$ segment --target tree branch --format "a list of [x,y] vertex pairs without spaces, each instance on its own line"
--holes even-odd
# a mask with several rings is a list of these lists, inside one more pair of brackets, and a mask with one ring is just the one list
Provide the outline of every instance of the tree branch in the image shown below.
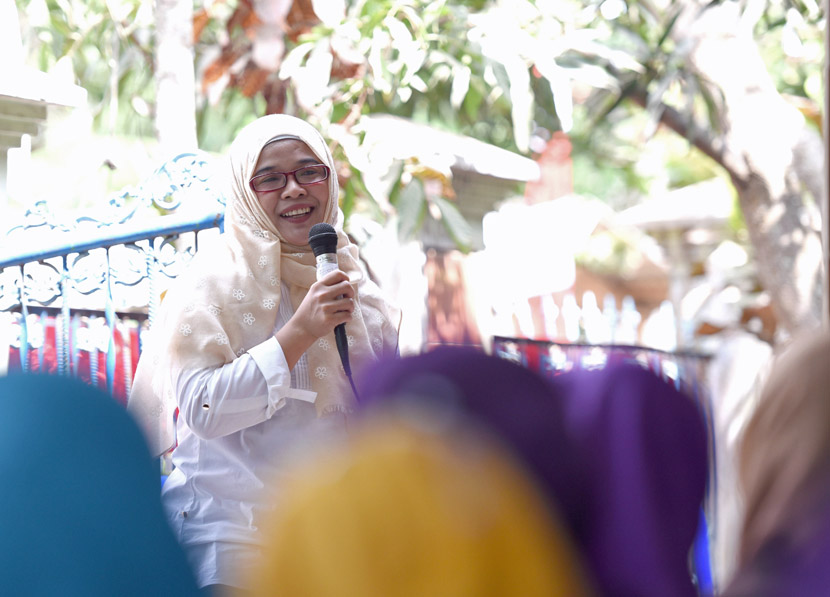
[[[712,159],[728,171],[731,177],[735,178],[738,174],[729,165],[724,141],[722,137],[713,135],[708,131],[697,126],[678,110],[663,103],[660,118],[661,123],[688,140],[693,146]],[[645,110],[648,100],[648,95],[645,89],[639,86],[634,86],[630,91],[628,97]]]

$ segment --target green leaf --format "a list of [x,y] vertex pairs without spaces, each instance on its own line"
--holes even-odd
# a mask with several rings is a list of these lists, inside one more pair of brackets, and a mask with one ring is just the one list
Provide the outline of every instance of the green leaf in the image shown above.
[[404,187],[401,176],[404,169],[404,165],[402,161],[397,161],[395,165],[392,167],[393,171],[391,177],[394,182],[393,182],[388,194],[389,203],[394,206],[398,206],[401,192]]
[[343,102],[334,102],[332,107],[332,111],[330,119],[332,123],[342,122],[350,112],[352,106],[351,102],[347,103]]
[[671,18],[665,30],[660,37],[657,43],[657,47],[661,48],[671,34],[672,31],[678,18],[682,12],[682,8],[677,8],[674,14]]
[[464,111],[467,116],[472,122],[479,118],[479,110],[484,96],[475,88],[471,88],[466,95],[463,105]]
[[426,198],[422,182],[414,178],[411,182],[402,188],[396,202],[399,220],[398,225],[399,238],[403,241],[411,239],[421,224],[426,208]]
[[438,207],[442,217],[442,222],[458,248],[465,253],[471,251],[473,234],[471,226],[457,208],[455,204],[444,198],[440,197],[436,197],[432,199]]
[[696,79],[697,86],[700,91],[700,96],[706,108],[706,118],[708,123],[712,130],[719,133],[724,129],[720,118],[721,111],[719,107],[724,105],[724,99],[722,89],[714,89],[705,82]]
[[[357,194],[354,188],[354,184],[352,179],[349,179],[343,189],[343,194],[340,206],[346,221],[348,219],[354,208],[355,200]],[[353,176],[358,174],[353,172]]]

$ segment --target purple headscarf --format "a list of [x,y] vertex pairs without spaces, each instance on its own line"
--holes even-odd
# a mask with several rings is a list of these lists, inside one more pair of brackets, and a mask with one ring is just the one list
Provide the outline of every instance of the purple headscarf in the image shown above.
[[578,509],[577,465],[564,425],[560,398],[547,380],[521,365],[470,348],[456,347],[441,347],[430,352],[414,356],[381,361],[363,372],[358,381],[363,409],[384,406],[439,405],[462,415],[500,439],[527,468],[530,475],[535,478],[558,515],[569,526]]
[[[809,489],[816,494],[809,496],[809,507],[804,508],[794,520],[792,529],[783,529],[770,535],[750,560],[740,567],[723,592],[723,597],[777,597],[784,595],[791,597],[812,597],[830,594],[830,515],[830,487],[827,482],[828,471],[822,471],[821,487]],[[798,500],[797,507],[805,507],[804,500]]]
[[707,436],[703,418],[693,400],[653,373],[635,364],[620,363],[598,370],[575,370],[557,377],[556,382],[563,394],[565,420],[580,453],[584,489],[582,517],[575,531],[576,539],[602,593],[622,597],[681,597],[698,595],[690,574],[690,549],[694,541],[707,482],[708,458]]

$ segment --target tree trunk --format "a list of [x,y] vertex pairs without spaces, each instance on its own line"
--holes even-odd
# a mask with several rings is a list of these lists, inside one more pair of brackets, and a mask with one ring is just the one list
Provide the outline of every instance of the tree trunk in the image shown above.
[[181,152],[198,149],[196,130],[194,57],[193,48],[193,4],[191,0],[155,0],[156,38],[155,66],[156,94],[155,128],[163,155],[171,157]]
[[752,23],[742,23],[737,2],[726,2],[710,8],[675,26],[678,42],[688,44],[690,65],[721,94],[724,132],[718,160],[727,170],[737,191],[755,255],[759,279],[770,295],[780,324],[789,333],[820,325],[824,287],[820,212],[817,203],[823,200],[822,179],[824,151],[820,133],[810,126],[798,109],[787,103],[776,90],[751,34]]

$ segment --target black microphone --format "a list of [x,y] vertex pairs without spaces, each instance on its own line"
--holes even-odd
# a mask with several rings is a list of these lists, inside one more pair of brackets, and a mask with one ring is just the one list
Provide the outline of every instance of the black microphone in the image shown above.
[[[317,278],[318,280],[338,268],[337,257],[336,253],[338,238],[334,227],[326,223],[319,223],[312,226],[309,231],[309,244],[316,258]],[[346,375],[354,392],[355,398],[359,400],[357,391],[352,378],[348,352],[348,342],[345,328],[345,324],[339,324],[334,328],[334,333],[337,349]]]

